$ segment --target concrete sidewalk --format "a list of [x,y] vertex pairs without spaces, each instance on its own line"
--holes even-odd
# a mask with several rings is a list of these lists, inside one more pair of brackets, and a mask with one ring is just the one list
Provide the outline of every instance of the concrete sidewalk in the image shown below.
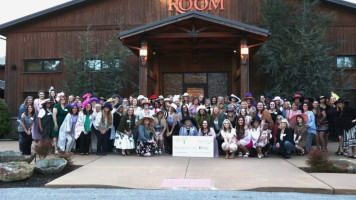
[[[118,188],[151,189],[155,190],[170,189],[211,190],[242,190],[263,191],[286,192],[294,192],[340,194],[356,194],[356,174],[340,174],[306,173],[298,167],[306,167],[305,162],[308,156],[293,156],[288,161],[277,156],[259,159],[255,158],[235,158],[231,160],[227,160],[222,157],[218,158],[193,158],[173,157],[166,155],[147,158],[134,155],[126,157],[115,155],[99,156],[93,155],[85,156],[75,155],[73,160],[75,165],[82,165],[84,166],[47,184],[45,187],[54,188],[67,188],[71,187],[78,188],[86,187],[107,188]],[[18,148],[16,142],[0,142],[0,151]],[[332,142],[329,146],[331,159],[346,159],[343,157],[338,157],[333,154],[338,144]],[[182,182],[188,184],[188,186],[182,186]],[[164,183],[170,183],[168,186]]]

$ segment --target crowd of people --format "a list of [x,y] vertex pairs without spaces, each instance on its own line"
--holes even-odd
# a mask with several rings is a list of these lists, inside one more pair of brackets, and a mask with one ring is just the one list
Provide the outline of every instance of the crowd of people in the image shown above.
[[[339,147],[336,154],[356,158],[356,110],[347,106],[347,101],[333,93],[329,96],[321,96],[316,99],[295,94],[291,99],[283,99],[278,96],[262,95],[256,100],[250,92],[241,99],[235,95],[206,98],[202,94],[198,97],[192,97],[187,93],[180,95],[170,95],[166,97],[153,95],[148,98],[141,95],[124,98],[117,94],[108,99],[101,97],[93,97],[90,93],[80,97],[71,95],[67,97],[64,92],[57,93],[52,87],[47,98],[44,91],[38,91],[39,99],[28,96],[20,107],[18,119],[19,145],[20,151],[25,155],[31,155],[31,146],[35,145],[44,140],[52,141],[54,153],[64,152],[71,154],[77,150],[84,156],[94,152],[98,155],[105,155],[110,152],[127,156],[134,152],[142,156],[160,155],[165,153],[172,154],[172,144],[173,136],[205,136],[214,138],[214,156],[224,155],[228,159],[232,159],[235,155],[239,157],[268,157],[271,152],[281,154],[288,159],[294,153],[301,156],[306,154],[313,149],[313,139],[318,150],[328,152],[328,135],[333,134],[338,135]],[[347,151],[351,148],[352,152]]]

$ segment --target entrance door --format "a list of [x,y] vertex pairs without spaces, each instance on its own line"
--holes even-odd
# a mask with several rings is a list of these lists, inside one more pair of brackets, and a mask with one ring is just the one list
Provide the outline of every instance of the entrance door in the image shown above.
[[201,95],[204,95],[206,98],[208,95],[208,89],[207,84],[184,84],[184,91],[185,91],[192,97],[197,97]]

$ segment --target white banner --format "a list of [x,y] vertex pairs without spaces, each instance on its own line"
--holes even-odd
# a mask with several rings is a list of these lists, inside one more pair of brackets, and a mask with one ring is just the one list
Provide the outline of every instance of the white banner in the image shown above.
[[184,157],[214,157],[214,139],[213,137],[201,136],[173,136],[173,156]]

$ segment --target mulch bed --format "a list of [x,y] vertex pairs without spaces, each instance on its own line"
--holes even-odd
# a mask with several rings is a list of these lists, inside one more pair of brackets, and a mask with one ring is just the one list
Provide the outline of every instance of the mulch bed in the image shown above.
[[40,174],[35,171],[34,170],[33,176],[28,179],[23,180],[19,181],[11,182],[0,182],[0,188],[19,188],[28,187],[32,188],[37,187],[44,187],[45,185],[46,184],[60,177],[77,169],[81,167],[81,165],[73,165],[75,166],[67,167],[59,174],[51,175],[46,175]]
[[310,167],[301,167],[298,169],[300,169],[308,173],[349,173],[345,170],[346,171],[341,170],[337,170],[333,171],[332,170],[330,171],[319,172],[315,172],[310,169]]

